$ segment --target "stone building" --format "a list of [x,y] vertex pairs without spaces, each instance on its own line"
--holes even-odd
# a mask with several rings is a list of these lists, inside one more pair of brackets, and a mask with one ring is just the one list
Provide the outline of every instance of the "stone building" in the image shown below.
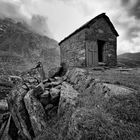
[[61,63],[65,63],[69,66],[84,67],[92,67],[101,65],[114,66],[117,64],[117,37],[119,36],[108,16],[107,17],[105,13],[102,13],[91,20],[75,31],[59,43],[60,47],[61,57]]

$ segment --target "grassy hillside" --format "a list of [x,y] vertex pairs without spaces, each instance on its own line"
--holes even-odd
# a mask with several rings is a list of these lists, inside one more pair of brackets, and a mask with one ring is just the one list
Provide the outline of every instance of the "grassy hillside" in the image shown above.
[[118,64],[123,66],[130,67],[140,67],[140,53],[139,52],[137,53],[126,53],[119,55],[118,56]]

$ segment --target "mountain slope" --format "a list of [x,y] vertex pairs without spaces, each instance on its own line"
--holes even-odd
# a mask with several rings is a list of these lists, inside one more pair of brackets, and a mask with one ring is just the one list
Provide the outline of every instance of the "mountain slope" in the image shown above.
[[3,19],[5,20],[0,19],[0,72],[3,74],[15,74],[16,71],[20,71],[18,72],[24,71],[31,68],[32,67],[40,60],[43,64],[44,68],[46,72],[51,68],[59,65],[60,61],[59,46],[58,46],[56,41],[47,37],[48,36],[42,36],[32,31],[25,25],[21,23],[16,23],[10,19]]
[[140,67],[140,52],[136,53],[126,53],[119,55],[118,56],[118,64],[123,66],[130,67]]

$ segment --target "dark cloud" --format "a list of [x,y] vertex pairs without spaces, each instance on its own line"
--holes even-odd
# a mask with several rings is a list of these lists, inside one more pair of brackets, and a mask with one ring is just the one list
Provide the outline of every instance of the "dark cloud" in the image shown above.
[[136,18],[140,19],[140,1],[136,1],[138,2],[134,5],[135,6],[130,9],[130,14],[135,16]]
[[24,21],[27,20],[25,16],[20,12],[20,5],[17,3],[12,3],[8,2],[0,1],[0,18],[6,18],[4,17],[15,19],[13,20],[18,20],[19,21],[23,19]]
[[[0,18],[10,18],[17,22],[22,22],[22,24],[23,24],[27,27],[34,31],[34,32],[38,33],[42,35],[46,35],[50,37],[51,37],[51,34],[48,27],[47,21],[47,17],[44,17],[40,15],[36,15],[28,12],[25,14],[26,13],[22,11],[21,8],[23,8],[24,4],[25,4],[25,0],[21,0],[19,4],[19,2],[8,2],[0,0]],[[26,1],[26,4],[28,4],[27,2],[29,1]],[[26,14],[27,14],[29,15],[27,16]],[[25,8],[24,10],[26,10]]]
[[140,0],[121,0],[122,6],[124,6],[129,14],[130,16],[134,16],[139,19],[140,19]]
[[124,5],[125,6],[129,4],[130,2],[130,0],[121,0],[123,6]]

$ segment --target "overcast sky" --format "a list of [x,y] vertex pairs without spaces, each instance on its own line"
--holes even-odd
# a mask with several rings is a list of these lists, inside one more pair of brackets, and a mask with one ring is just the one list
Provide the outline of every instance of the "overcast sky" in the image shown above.
[[113,23],[120,36],[118,38],[118,54],[126,52],[135,52],[140,51],[140,0],[0,0],[0,18],[7,17],[14,18],[14,19],[25,22],[33,28],[36,32],[47,35],[55,39],[59,42],[60,41],[71,33],[85,23],[99,14],[104,13],[109,16],[110,19]]

